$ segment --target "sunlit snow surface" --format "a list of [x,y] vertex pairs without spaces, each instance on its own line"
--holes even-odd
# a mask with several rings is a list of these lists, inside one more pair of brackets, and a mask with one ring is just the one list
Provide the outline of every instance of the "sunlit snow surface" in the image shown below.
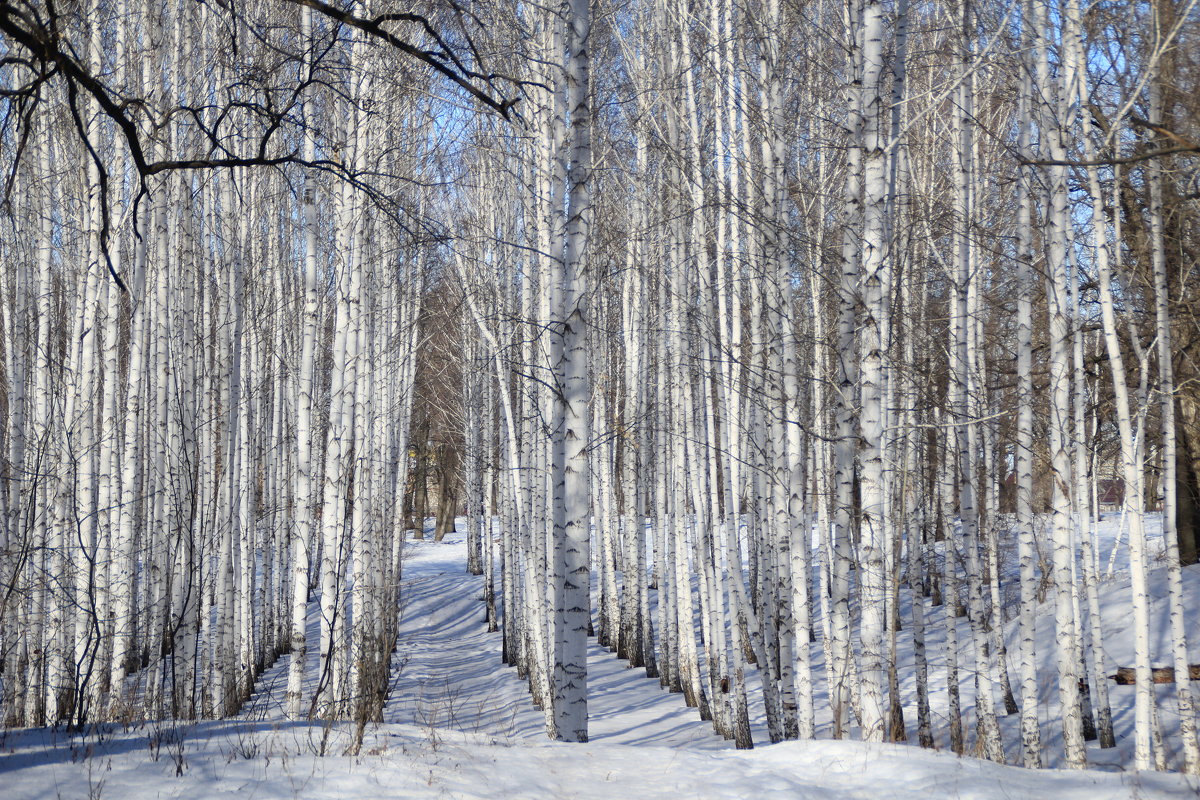
[[[758,746],[752,751],[733,751],[682,699],[593,644],[589,664],[590,744],[560,745],[545,739],[543,713],[532,705],[523,681],[500,663],[500,639],[483,625],[482,579],[464,574],[465,546],[453,534],[445,543],[410,542],[407,556],[401,641],[393,660],[393,685],[383,725],[369,727],[358,756],[344,755],[353,738],[353,726],[286,721],[282,711],[288,656],[262,675],[255,695],[239,719],[190,724],[165,722],[93,730],[84,737],[46,729],[0,731],[0,800],[32,798],[308,798],[737,798],[1005,798],[1187,798],[1200,796],[1200,783],[1179,775],[1126,772],[1126,747],[1109,753],[1089,746],[1089,759],[1109,771],[1029,771],[912,747],[823,740]],[[1119,563],[1116,576],[1102,587],[1109,668],[1123,666],[1128,654],[1128,582]],[[1111,685],[1119,737],[1125,738],[1132,715],[1132,688]],[[943,683],[933,696],[935,718],[945,693],[939,635],[931,635],[931,684]],[[1053,618],[1041,615],[1039,654],[1044,677],[1051,677]],[[1051,763],[1058,736],[1054,724],[1043,723]],[[1112,542],[1116,517],[1102,528],[1101,539]],[[766,740],[762,719],[754,720],[756,741]],[[1168,712],[1170,687],[1159,688]],[[964,705],[969,705],[969,682],[964,680]],[[930,626],[942,625],[941,614],[934,614]],[[1200,583],[1190,570],[1189,589]],[[901,652],[902,676],[909,655]],[[1012,754],[1018,743],[1007,734]],[[1055,702],[1048,685],[1045,702]]]
[[[169,743],[154,753],[147,741],[157,733],[153,726],[105,737],[105,741],[56,739],[43,731],[8,734],[0,761],[0,796],[7,798],[224,798],[476,798],[641,798],[645,800],[692,798],[846,798],[914,800],[941,798],[1025,799],[1195,798],[1198,785],[1172,774],[1031,771],[900,746],[825,741],[785,743],[743,751],[595,743],[576,745],[448,732],[432,733],[412,725],[388,724],[368,736],[362,756],[315,756],[324,732],[309,725],[214,722],[183,728],[182,776],[177,776],[176,759]],[[337,730],[327,738],[330,748],[345,744],[347,735]]]

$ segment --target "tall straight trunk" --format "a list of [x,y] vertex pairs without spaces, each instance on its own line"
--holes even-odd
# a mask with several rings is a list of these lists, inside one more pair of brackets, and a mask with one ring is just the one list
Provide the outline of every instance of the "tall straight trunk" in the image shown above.
[[[361,290],[361,264],[358,254],[360,239],[355,233],[356,202],[348,186],[344,186],[337,208],[338,246],[341,258],[338,280],[330,397],[330,421],[326,436],[326,461],[322,497],[321,540],[321,654],[317,706],[321,714],[334,719],[343,713],[347,661],[344,642],[346,606],[344,595],[349,536],[346,516],[348,491],[351,472],[349,457],[355,446],[354,401],[357,377],[357,330],[351,328],[357,321]],[[347,132],[347,150],[352,148],[352,130]],[[351,50],[357,55],[358,43]]]
[[[226,418],[223,450],[225,462],[218,591],[219,631],[223,656],[220,660],[220,713],[225,716],[235,713],[242,699],[240,675],[242,662],[240,646],[243,637],[239,624],[238,609],[245,590],[238,569],[243,541],[250,535],[242,509],[242,476],[245,468],[242,438],[246,431],[241,419],[246,412],[242,382],[244,324],[243,301],[244,290],[242,256],[237,250],[236,228],[226,233],[232,239],[227,244],[227,283],[221,295],[221,319],[225,332],[222,343],[222,364],[228,375],[222,398]],[[231,182],[223,183],[221,205],[227,224],[235,224],[237,218]],[[177,593],[182,587],[175,581],[171,587]]]
[[964,78],[959,87],[959,114],[956,120],[958,138],[955,203],[958,226],[956,241],[956,294],[953,326],[952,397],[958,452],[958,495],[969,612],[975,656],[975,698],[978,740],[985,757],[1003,763],[1004,755],[994,708],[991,666],[987,654],[989,646],[986,636],[982,592],[983,571],[979,561],[979,525],[977,458],[980,425],[974,418],[972,400],[976,392],[975,367],[977,358],[974,335],[978,280],[971,239],[974,210],[972,205],[975,175],[974,120],[974,91],[970,71],[974,65],[970,34],[973,20],[967,0],[963,0],[961,7],[961,68]]
[[[1071,314],[1074,322],[1072,336],[1074,436],[1075,482],[1074,501],[1080,565],[1083,573],[1083,586],[1087,607],[1086,652],[1088,657],[1085,666],[1092,675],[1094,688],[1095,730],[1088,732],[1092,714],[1084,714],[1085,737],[1098,739],[1101,747],[1116,746],[1106,677],[1107,671],[1103,648],[1102,622],[1095,549],[1095,527],[1093,514],[1097,511],[1090,503],[1085,410],[1088,400],[1086,388],[1084,352],[1084,321],[1080,295],[1082,291],[1080,284],[1086,279],[1081,267],[1079,273],[1071,279]],[[1094,697],[1089,687],[1085,699]],[[1068,18],[1074,16],[1074,9],[1068,11]],[[1068,41],[1068,50],[1074,49]]]
[[[1186,677],[1189,673],[1183,587],[1177,524],[1177,446],[1175,416],[1176,407],[1171,318],[1164,234],[1163,174],[1161,165],[1155,160],[1148,167],[1150,202],[1149,207],[1151,250],[1154,283],[1158,369],[1162,438],[1163,536],[1166,543],[1168,594],[1172,657],[1176,678],[1176,696],[1180,726],[1180,737],[1184,753],[1184,771],[1193,775],[1200,774],[1200,746],[1197,739],[1195,708],[1190,682]],[[1162,86],[1158,76],[1153,74],[1150,86],[1150,110],[1152,123],[1160,124],[1162,115]]]
[[[1015,504],[1018,546],[1020,607],[1019,614],[1019,653],[1020,665],[1022,761],[1025,768],[1036,769],[1042,766],[1036,650],[1037,558],[1033,509],[1033,383],[1032,310],[1034,290],[1033,207],[1035,186],[1031,167],[1022,167],[1020,173],[1020,203],[1017,221],[1018,300],[1017,305],[1017,373],[1016,493]],[[1029,153],[1031,148],[1033,87],[1030,74],[1027,68],[1022,76],[1019,146],[1021,153]],[[1033,41],[1028,29],[1032,23],[1027,17],[1023,25],[1025,40]]]
[[[114,557],[112,565],[114,592],[112,616],[115,624],[110,679],[114,688],[113,703],[120,702],[120,682],[133,667],[136,574],[134,551],[135,528],[139,517],[145,512],[141,489],[146,453],[144,449],[143,422],[143,399],[149,384],[150,366],[147,356],[149,325],[149,315],[146,274],[146,242],[140,239],[135,246],[133,278],[130,282],[131,307],[130,337],[127,376],[126,411],[121,470],[120,512],[115,537]],[[141,225],[146,228],[151,220],[147,212]]]
[[[84,287],[77,306],[79,335],[73,348],[76,358],[69,402],[68,424],[72,426],[67,454],[74,481],[68,535],[74,577],[73,598],[74,623],[73,640],[74,679],[71,723],[78,726],[86,722],[94,700],[92,680],[98,654],[100,617],[106,611],[98,607],[98,549],[100,535],[98,497],[100,436],[96,398],[102,390],[101,360],[104,311],[103,294],[106,268],[101,250],[102,204],[108,203],[100,179],[99,166],[89,153],[82,153],[86,166],[85,248],[83,258]],[[99,20],[91,20],[86,61],[93,74],[101,69],[101,26]],[[94,147],[103,148],[99,103],[89,98],[85,136]]]
[[885,483],[883,444],[884,428],[884,392],[886,348],[883,331],[890,303],[885,291],[890,282],[890,266],[886,240],[886,172],[888,156],[882,128],[883,6],[881,0],[865,0],[861,8],[862,64],[860,130],[863,165],[861,254],[859,264],[859,288],[862,298],[863,315],[860,321],[860,386],[859,441],[861,515],[858,559],[861,611],[860,625],[862,705],[862,738],[867,741],[882,741],[887,731],[883,690],[885,660],[884,637],[887,603],[887,576],[885,572],[885,500],[890,489]]
[[832,545],[829,552],[830,594],[830,699],[833,718],[833,737],[838,740],[847,734],[851,696],[851,655],[850,577],[854,514],[855,454],[857,446],[855,415],[858,366],[854,345],[858,319],[858,289],[860,246],[863,221],[863,115],[861,75],[861,28],[857,17],[863,6],[853,2],[850,6],[848,61],[847,69],[855,77],[846,89],[849,141],[843,197],[840,279],[837,287],[838,309],[836,332],[834,402],[833,507]]
[[[1057,647],[1058,684],[1064,730],[1064,753],[1067,766],[1081,769],[1086,765],[1081,713],[1079,640],[1073,609],[1073,548],[1068,487],[1072,485],[1069,450],[1070,394],[1067,308],[1068,298],[1067,254],[1071,238],[1066,167],[1050,167],[1049,206],[1046,213],[1046,289],[1048,304],[1050,351],[1049,363],[1050,457],[1053,485],[1052,492],[1053,568],[1055,583],[1055,624]],[[1069,103],[1050,77],[1048,28],[1045,7],[1035,3],[1034,23],[1041,36],[1037,50],[1035,85],[1049,88],[1040,110],[1040,144],[1055,161],[1066,162],[1067,155],[1063,140]]]
[[563,391],[556,403],[556,414],[561,420],[554,445],[562,450],[562,498],[555,510],[561,509],[561,530],[556,519],[555,559],[559,581],[555,606],[555,725],[558,736],[566,741],[587,742],[588,734],[586,645],[590,619],[590,504],[587,448],[589,436],[587,404],[589,393],[587,346],[585,249],[591,222],[591,137],[589,37],[591,28],[590,0],[572,0],[568,6],[565,78],[571,142],[570,166],[567,172],[567,214],[566,247],[563,255],[559,317],[562,357],[555,369]]
[[942,463],[938,465],[939,513],[944,550],[943,585],[943,612],[946,629],[945,653],[951,750],[957,754],[962,755],[965,748],[961,716],[958,621],[960,609],[957,547],[954,522],[955,496],[958,488],[955,469],[956,452],[952,442],[948,440],[942,448]]
[[[301,196],[301,231],[303,239],[303,298],[301,323],[302,337],[296,404],[295,504],[292,511],[295,523],[291,533],[292,593],[290,612],[290,655],[286,701],[288,715],[295,720],[303,713],[303,685],[307,646],[307,618],[311,553],[314,526],[311,499],[313,488],[313,423],[317,360],[316,356],[319,314],[317,228],[315,195],[317,190],[312,173],[307,173]],[[312,25],[311,10],[304,7],[301,11],[302,38],[311,49]],[[305,159],[314,158],[315,146],[312,137],[305,135],[303,144]]]
[[[37,327],[34,360],[35,378],[32,401],[32,426],[29,438],[36,443],[39,474],[44,472],[43,466],[54,463],[56,437],[53,428],[53,349],[51,323],[54,299],[52,260],[54,248],[51,209],[55,195],[50,183],[52,161],[50,129],[39,125],[34,132],[38,174],[42,185],[38,193],[39,223],[36,239],[37,269]],[[36,631],[44,643],[41,656],[30,659],[25,710],[26,724],[35,724],[56,721],[47,711],[50,701],[51,688],[57,680],[55,659],[57,634],[56,629],[58,600],[45,581],[35,583],[33,605]],[[45,550],[39,565],[37,557],[31,561],[36,565],[51,571],[58,559],[53,546],[55,536],[52,530],[52,506],[57,484],[52,475],[44,474],[37,480],[31,481],[24,503],[29,510],[31,542]]]
[[[645,575],[640,569],[643,531],[638,513],[639,479],[642,457],[641,449],[635,446],[632,426],[641,422],[642,412],[643,383],[641,379],[644,359],[642,354],[643,320],[640,312],[644,280],[640,268],[643,246],[642,237],[636,236],[627,245],[626,271],[622,278],[620,300],[623,316],[622,334],[624,355],[622,427],[631,433],[620,438],[623,472],[621,485],[623,506],[621,524],[625,564],[622,577],[620,633],[618,639],[618,657],[627,658],[631,667],[644,667],[644,638],[641,632],[643,621],[640,598],[645,591]],[[646,174],[646,134],[640,132],[636,140],[635,168],[639,174]],[[636,230],[646,228],[646,208],[639,195],[635,195],[632,217]]]

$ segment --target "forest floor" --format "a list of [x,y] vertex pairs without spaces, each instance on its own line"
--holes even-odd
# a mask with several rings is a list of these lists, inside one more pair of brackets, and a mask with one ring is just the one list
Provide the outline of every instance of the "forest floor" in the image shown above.
[[[934,798],[1080,798],[1188,798],[1200,796],[1200,782],[1179,775],[1122,771],[1030,771],[903,745],[871,745],[850,741],[788,742],[737,752],[676,695],[663,691],[657,682],[593,643],[589,655],[590,742],[584,746],[553,743],[545,738],[543,714],[531,702],[524,682],[500,660],[500,635],[486,632],[481,578],[465,574],[465,543],[453,533],[442,544],[428,540],[409,543],[405,562],[400,641],[392,665],[392,686],[382,724],[367,727],[358,755],[346,755],[355,738],[354,726],[288,721],[281,710],[289,658],[285,656],[262,675],[240,718],[199,723],[151,722],[128,726],[98,726],[85,734],[69,735],[59,729],[0,730],[0,796],[6,800],[41,798],[144,800],[151,798],[544,798],[714,798],[774,797],[927,800]],[[1114,583],[1105,598],[1117,603],[1123,594]],[[310,648],[309,675],[316,675],[316,648]],[[764,732],[756,719],[756,743]]]

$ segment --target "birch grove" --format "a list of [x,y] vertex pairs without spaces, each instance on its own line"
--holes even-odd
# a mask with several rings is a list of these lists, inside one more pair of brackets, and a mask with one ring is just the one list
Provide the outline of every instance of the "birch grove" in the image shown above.
[[[1191,274],[1200,230],[1195,2],[1163,0],[1121,8],[1040,0],[567,1],[551,5],[421,2],[404,12],[383,4],[257,0],[243,6],[84,0],[67,7],[0,0],[3,209],[0,225],[0,708],[7,726],[239,715],[263,671],[284,658],[288,717],[377,722],[402,663],[403,542],[461,534],[483,591],[481,615],[556,740],[588,742],[589,638],[681,698],[736,747],[814,737],[911,742],[1002,762],[1082,768],[1127,745],[1133,767],[1200,772],[1187,586],[1194,586],[1200,443]],[[1116,663],[1104,637],[1119,622],[1130,626],[1132,659]],[[1120,532],[1110,553],[1099,534],[1117,518]],[[1132,618],[1111,619],[1115,591]],[[1128,583],[1110,578],[1118,554]]]

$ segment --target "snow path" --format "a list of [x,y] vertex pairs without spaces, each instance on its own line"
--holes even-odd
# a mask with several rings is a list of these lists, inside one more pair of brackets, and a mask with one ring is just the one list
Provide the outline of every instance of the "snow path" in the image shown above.
[[[451,534],[440,544],[428,539],[407,542],[401,593],[402,611],[398,649],[393,658],[392,686],[384,713],[384,721],[481,734],[494,740],[543,739],[545,735],[544,713],[533,705],[525,683],[512,668],[501,664],[501,636],[486,630],[483,577],[465,573],[465,541],[460,534]],[[731,747],[692,709],[687,708],[681,695],[662,691],[657,680],[647,678],[643,669],[629,669],[626,663],[591,640],[589,646],[589,738],[596,743],[720,749]]]
[[[239,717],[254,720],[286,720],[286,695],[289,670],[292,654],[284,654],[257,678],[253,695],[243,706]],[[320,598],[315,598],[309,603],[306,621],[306,635],[307,643],[304,676],[302,686],[303,708],[310,708],[317,687],[320,670]]]
[[[452,531],[440,544],[430,538],[406,541],[401,590],[401,616],[398,646],[393,656],[388,699],[383,715],[385,722],[474,735],[481,742],[545,741],[545,716],[533,703],[525,681],[517,676],[516,668],[501,664],[501,635],[487,632],[483,599],[484,578],[467,574],[465,537]],[[626,662],[589,640],[589,735],[592,742],[711,750],[731,748],[694,709],[686,708],[682,695],[665,692],[656,679],[647,678],[644,669],[629,669]],[[284,655],[258,678],[253,696],[244,706],[241,718],[264,721],[285,720],[284,698],[291,655]],[[319,601],[310,603],[304,693],[307,708],[319,675]]]

